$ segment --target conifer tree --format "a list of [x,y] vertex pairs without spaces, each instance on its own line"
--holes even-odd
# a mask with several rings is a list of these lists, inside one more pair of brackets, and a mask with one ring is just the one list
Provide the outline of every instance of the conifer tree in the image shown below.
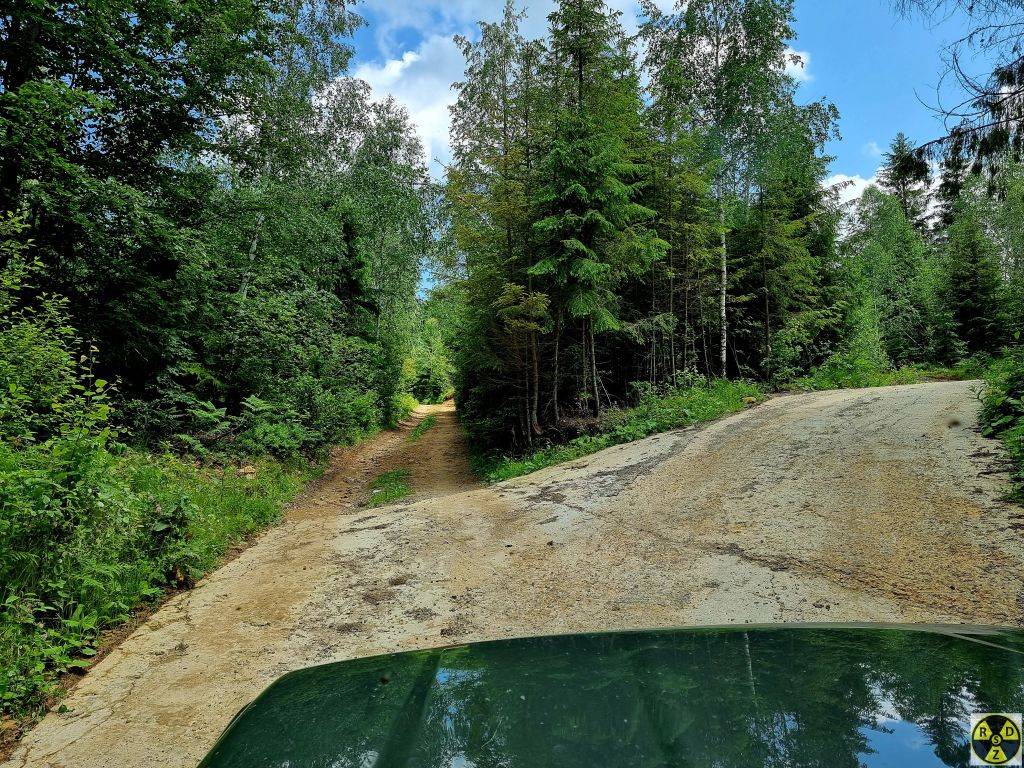
[[[948,325],[943,331],[963,345],[961,349],[968,354],[983,352],[994,353],[1005,342],[1006,320],[1003,303],[1004,293],[997,252],[982,223],[977,204],[971,197],[977,187],[972,185],[963,194],[955,207],[953,221],[949,228],[941,276],[939,297]],[[955,348],[952,342],[946,347]]]
[[902,200],[870,187],[858,205],[856,230],[849,243],[855,257],[859,262],[858,273],[863,277],[873,305],[877,310],[882,341],[888,359],[897,366],[927,360],[931,343],[928,316],[928,298],[926,293],[927,249],[920,233],[914,229],[904,215]]
[[598,365],[597,338],[602,333],[620,328],[614,288],[627,276],[640,274],[662,256],[667,246],[646,224],[656,213],[636,202],[638,181],[644,171],[636,162],[635,142],[639,134],[640,101],[638,80],[617,15],[600,0],[562,0],[549,18],[551,26],[552,83],[567,97],[555,116],[550,150],[534,200],[540,218],[535,224],[540,257],[529,271],[536,276],[548,276],[555,282],[566,317],[579,322],[584,352],[584,389],[595,413],[600,413],[602,394]]
[[728,348],[729,234],[735,203],[742,210],[753,194],[752,153],[757,137],[764,134],[765,120],[786,90],[787,39],[792,38],[793,0],[679,0],[673,14],[663,14],[652,1],[644,4],[653,60],[661,64],[671,60],[677,62],[679,73],[691,86],[686,101],[692,105],[694,119],[706,129],[705,152],[716,161],[715,187],[719,222],[719,290],[718,369],[724,377],[728,372]]
[[928,164],[915,151],[914,145],[904,133],[900,132],[896,137],[884,158],[885,162],[879,174],[879,185],[884,191],[893,196],[899,201],[905,219],[921,232],[926,226],[925,217],[928,205],[928,185],[930,181],[930,170]]

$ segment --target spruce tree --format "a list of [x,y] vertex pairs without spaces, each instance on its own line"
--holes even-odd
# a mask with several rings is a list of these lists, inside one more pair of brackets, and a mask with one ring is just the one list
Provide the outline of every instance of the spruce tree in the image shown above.
[[926,282],[928,251],[920,233],[914,229],[904,215],[901,200],[870,187],[859,203],[855,231],[850,239],[850,247],[858,263],[857,271],[866,282],[872,305],[877,312],[882,342],[888,359],[897,366],[924,361],[928,358],[931,343]]
[[754,146],[765,131],[766,120],[776,106],[788,99],[789,80],[784,73],[787,62],[787,41],[792,38],[793,0],[691,0],[677,3],[673,14],[662,14],[653,2],[646,2],[643,9],[650,19],[647,28],[652,61],[659,67],[673,61],[690,88],[685,100],[692,107],[694,119],[705,129],[705,155],[716,163],[715,186],[718,211],[719,256],[717,369],[722,376],[728,374],[728,312],[730,281],[730,258],[729,233],[735,224],[734,213],[741,216],[754,193],[753,170]]
[[976,202],[972,200],[969,187],[957,203],[952,224],[949,228],[941,282],[940,301],[949,325],[946,332],[963,345],[963,351],[968,354],[996,352],[1005,341],[1006,328],[1003,304],[1004,292],[996,248],[984,229]]
[[552,80],[566,98],[554,121],[551,146],[533,199],[540,217],[534,226],[539,242],[539,258],[530,270],[532,275],[549,277],[558,286],[559,309],[580,325],[584,365],[582,382],[594,413],[601,411],[602,389],[598,367],[597,336],[620,326],[615,288],[625,276],[643,273],[668,247],[646,224],[656,213],[637,202],[637,182],[644,170],[636,162],[635,142],[639,134],[640,101],[638,80],[618,17],[602,0],[563,0],[549,17],[551,26]]
[[928,164],[915,151],[914,145],[904,133],[899,132],[885,156],[885,163],[879,174],[879,186],[899,201],[904,216],[918,231],[923,231],[926,226],[925,218],[928,205],[928,185],[930,181],[930,170]]

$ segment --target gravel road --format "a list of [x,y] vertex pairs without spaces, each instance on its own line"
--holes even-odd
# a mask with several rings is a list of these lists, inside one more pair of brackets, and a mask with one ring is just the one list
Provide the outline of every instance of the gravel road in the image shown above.
[[[784,396],[708,427],[663,434],[500,485],[459,492],[471,482],[454,414],[443,408],[420,453],[400,434],[338,458],[331,475],[274,530],[191,592],[174,598],[88,674],[67,699],[68,713],[52,713],[26,737],[8,766],[79,768],[191,768],[204,755],[235,712],[278,675],[302,666],[383,652],[521,635],[681,625],[829,621],[1024,624],[1024,509],[1002,501],[1007,479],[1000,471],[998,445],[976,433],[977,403],[971,382]],[[429,470],[413,474],[417,499],[382,509],[360,509],[353,502],[375,470],[421,461]]]

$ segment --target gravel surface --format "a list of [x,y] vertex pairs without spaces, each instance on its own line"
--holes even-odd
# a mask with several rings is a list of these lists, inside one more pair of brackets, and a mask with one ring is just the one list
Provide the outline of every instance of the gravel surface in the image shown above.
[[[52,713],[24,740],[9,765],[78,768],[193,767],[236,712],[281,673],[312,664],[392,651],[530,634],[709,624],[841,621],[959,623],[1024,626],[1024,510],[1001,499],[1007,488],[997,444],[978,435],[975,382],[787,395],[708,427],[660,435],[496,486],[458,492],[473,483],[451,407],[435,407],[438,423],[414,444],[394,433],[337,459],[332,474],[278,527],[191,592],[172,600],[86,676],[66,701],[68,713]],[[395,506],[367,510],[354,505],[370,478],[399,465],[413,470],[414,499]]]

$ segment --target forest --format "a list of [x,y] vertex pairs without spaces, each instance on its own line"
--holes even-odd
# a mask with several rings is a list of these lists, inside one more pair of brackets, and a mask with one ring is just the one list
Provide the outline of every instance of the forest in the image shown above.
[[1000,151],[992,141],[975,147],[959,136],[933,160],[901,133],[893,140],[877,182],[849,211],[840,202],[841,187],[825,185],[830,161],[823,148],[839,131],[839,112],[827,101],[799,104],[791,74],[792,3],[775,0],[692,2],[671,15],[649,2],[638,36],[629,38],[616,15],[598,0],[560,3],[546,40],[528,41],[517,31],[522,17],[510,3],[501,22],[481,25],[479,41],[462,41],[468,67],[453,111],[455,158],[445,189],[462,274],[445,289],[459,310],[452,339],[463,419],[479,442],[522,451],[643,397],[718,378],[754,380],[774,389],[807,377],[817,386],[861,385],[907,366],[951,366],[976,356],[992,356],[1017,339],[1023,307],[1024,256],[1015,244],[1022,223],[1021,172],[1008,138]]
[[[351,34],[362,22],[354,3],[325,0],[200,0],[191,3],[109,0],[81,7],[58,0],[9,5],[0,18],[0,702],[7,713],[43,708],[63,671],[88,665],[100,632],[213,569],[231,546],[273,522],[336,445],[351,444],[401,421],[415,404],[454,398],[484,475],[494,479],[741,408],[769,391],[871,386],[946,376],[989,377],[983,414],[990,432],[1024,465],[1024,165],[1020,159],[1024,62],[1006,35],[995,67],[949,134],[926,145],[895,131],[877,182],[854,204],[843,204],[841,184],[829,186],[828,142],[839,137],[840,114],[828,100],[801,103],[797,91],[793,0],[690,0],[669,13],[647,0],[635,35],[603,0],[559,0],[541,40],[523,34],[524,11],[510,0],[497,20],[458,40],[466,65],[451,113],[452,161],[435,180],[408,113],[348,72]],[[897,3],[905,13],[929,13],[947,2]]]

